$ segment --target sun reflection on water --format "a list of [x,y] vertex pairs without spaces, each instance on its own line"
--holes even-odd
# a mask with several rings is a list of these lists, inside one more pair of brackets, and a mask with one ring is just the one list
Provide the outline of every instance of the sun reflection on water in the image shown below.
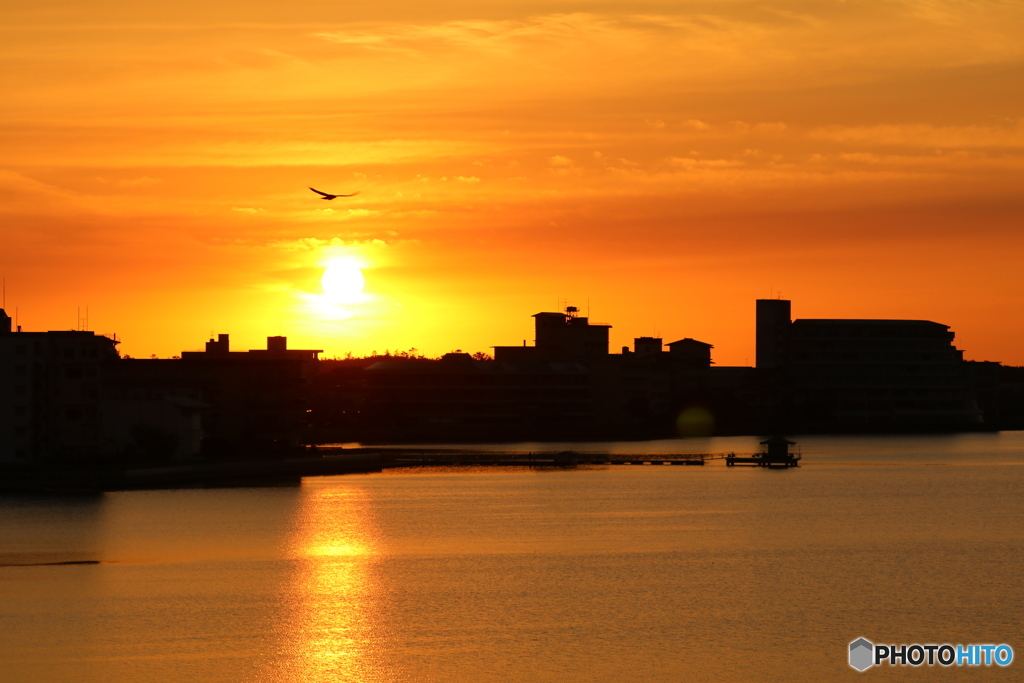
[[375,565],[382,551],[369,497],[362,489],[333,484],[304,484],[292,531],[287,541],[286,554],[293,559],[293,576],[282,594],[281,655],[275,668],[263,680],[312,681],[361,681],[384,680],[374,663],[375,657],[369,646],[381,620],[379,615],[381,591]]

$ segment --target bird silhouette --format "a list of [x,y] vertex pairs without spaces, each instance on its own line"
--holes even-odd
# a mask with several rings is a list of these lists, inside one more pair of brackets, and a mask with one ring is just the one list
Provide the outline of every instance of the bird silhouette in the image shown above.
[[325,200],[332,200],[341,197],[350,197],[358,195],[359,193],[358,191],[354,193],[350,194],[331,194],[320,191],[315,189],[316,188],[309,187],[309,189],[318,194],[323,196],[321,198]]

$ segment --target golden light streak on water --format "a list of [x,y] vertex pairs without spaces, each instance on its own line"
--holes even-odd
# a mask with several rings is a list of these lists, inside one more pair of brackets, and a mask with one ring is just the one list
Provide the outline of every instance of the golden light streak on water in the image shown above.
[[380,554],[380,542],[369,497],[359,487],[304,485],[286,545],[286,553],[294,559],[294,574],[282,593],[281,656],[264,680],[313,682],[360,681],[376,680],[369,644],[377,618],[377,601],[380,595],[374,565]]

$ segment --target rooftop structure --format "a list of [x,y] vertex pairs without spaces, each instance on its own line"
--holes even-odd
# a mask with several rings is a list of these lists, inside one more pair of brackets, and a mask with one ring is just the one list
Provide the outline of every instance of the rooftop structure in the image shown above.
[[205,351],[186,351],[181,354],[182,360],[215,359],[224,359],[228,358],[241,359],[284,359],[316,361],[322,350],[287,349],[287,338],[283,336],[273,336],[267,338],[267,349],[250,350],[243,352],[230,350],[230,340],[228,334],[219,334],[217,339],[212,339],[206,343]]
[[574,306],[567,306],[564,312],[542,312],[533,315],[535,322],[535,345],[531,347],[526,345],[525,340],[523,346],[495,346],[495,360],[506,362],[573,362],[604,357],[608,355],[609,335],[610,325],[590,322],[588,317],[580,317],[578,308]]

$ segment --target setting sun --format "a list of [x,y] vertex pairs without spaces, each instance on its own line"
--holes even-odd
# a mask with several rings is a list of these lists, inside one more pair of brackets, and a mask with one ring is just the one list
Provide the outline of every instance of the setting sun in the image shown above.
[[334,259],[325,269],[321,279],[322,286],[324,293],[332,302],[341,303],[351,303],[357,301],[362,297],[365,284],[365,279],[359,264],[350,259]]

